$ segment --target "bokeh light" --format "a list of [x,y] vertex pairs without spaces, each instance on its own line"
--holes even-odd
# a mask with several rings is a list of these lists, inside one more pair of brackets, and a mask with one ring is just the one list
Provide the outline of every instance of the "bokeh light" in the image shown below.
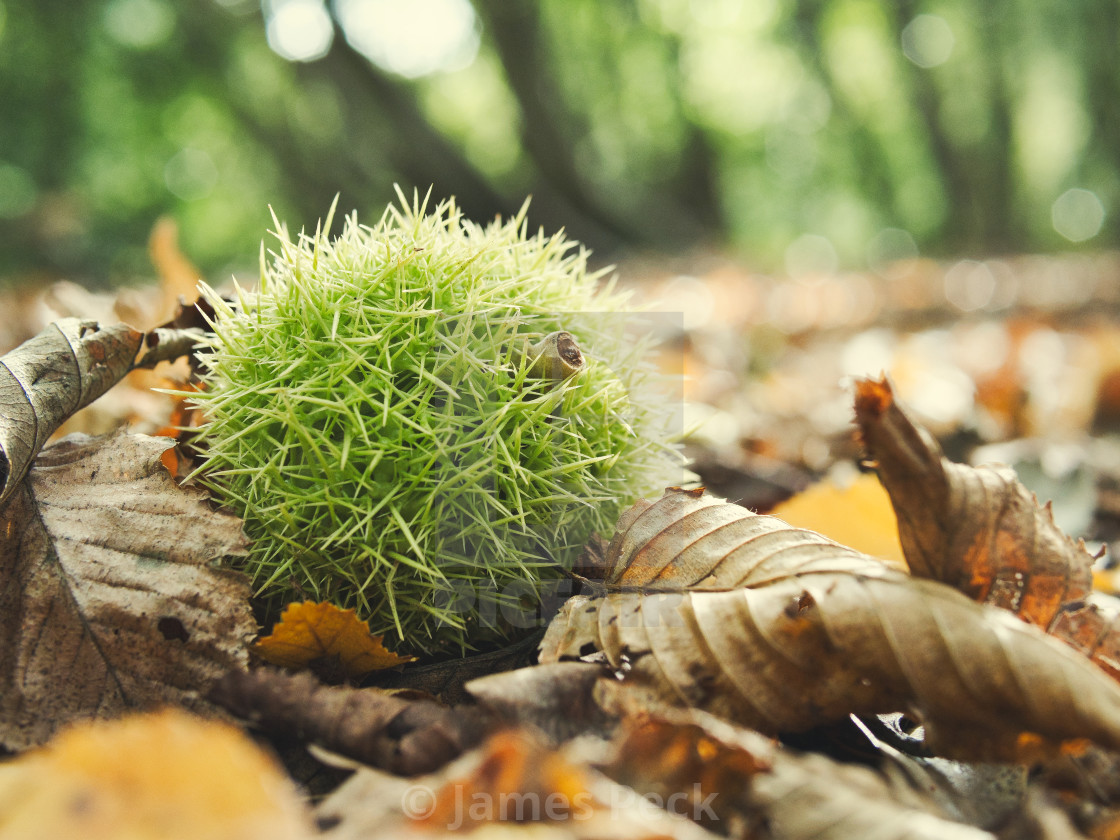
[[105,8],[103,20],[106,29],[113,38],[122,44],[135,49],[147,49],[155,47],[167,40],[173,30],[175,21],[174,12],[165,0],[115,0]]
[[194,201],[202,199],[209,195],[218,181],[218,170],[210,154],[201,149],[185,148],[170,159],[164,169],[164,176],[167,187],[171,192],[184,201]]
[[942,17],[930,14],[921,14],[914,18],[903,30],[901,36],[901,44],[904,55],[920,68],[932,68],[946,63],[952,55],[956,40],[951,28],[946,20]]
[[1089,190],[1075,188],[1065,191],[1053,204],[1051,210],[1052,223],[1055,230],[1064,237],[1073,242],[1085,241],[1097,235],[1103,224],[1105,217],[1105,210],[1098,196]]
[[479,32],[473,8],[467,0],[337,0],[336,8],[340,23],[350,43],[380,67],[406,78],[416,78],[437,72],[458,69],[469,65],[477,53],[479,45]]
[[292,61],[313,61],[326,55],[332,43],[334,30],[332,21],[322,0],[272,0],[267,20],[267,36],[270,47],[281,56]]

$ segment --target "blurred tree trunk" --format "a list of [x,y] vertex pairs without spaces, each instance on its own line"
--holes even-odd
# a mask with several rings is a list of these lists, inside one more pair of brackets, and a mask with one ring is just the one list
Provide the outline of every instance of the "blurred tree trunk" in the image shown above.
[[[703,238],[716,238],[723,231],[708,140],[696,127],[691,125],[677,176],[667,182],[664,192],[650,192],[641,184],[594,184],[576,159],[580,140],[592,130],[585,112],[568,103],[555,77],[557,60],[541,21],[539,5],[532,3],[509,3],[502,0],[476,0],[475,5],[503,63],[507,80],[520,106],[523,145],[533,162],[538,180],[533,190],[560,213],[571,213],[593,222],[618,241],[677,248]],[[619,191],[639,197],[631,203],[641,208],[637,214],[625,210],[626,203],[612,200],[612,195]],[[579,235],[579,228],[569,224],[569,228]]]

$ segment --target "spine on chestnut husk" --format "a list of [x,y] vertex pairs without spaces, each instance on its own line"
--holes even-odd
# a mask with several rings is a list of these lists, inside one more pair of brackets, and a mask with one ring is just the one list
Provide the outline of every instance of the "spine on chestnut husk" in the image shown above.
[[635,336],[626,296],[587,267],[587,252],[561,235],[528,234],[525,208],[511,220],[481,227],[463,218],[452,200],[435,206],[402,197],[370,228],[348,217],[339,236],[329,239],[330,219],[316,234],[293,237],[277,222],[278,250],[267,259],[262,246],[260,285],[228,302],[208,288],[203,292],[214,309],[213,336],[202,355],[205,388],[193,397],[207,418],[200,441],[204,459],[196,477],[244,517],[253,546],[243,563],[266,606],[275,611],[289,601],[310,598],[355,608],[372,629],[409,651],[464,650],[540,627],[540,603],[564,592],[565,573],[591,534],[609,535],[618,513],[636,499],[680,480],[680,462],[672,445],[672,414],[649,357],[649,339]]

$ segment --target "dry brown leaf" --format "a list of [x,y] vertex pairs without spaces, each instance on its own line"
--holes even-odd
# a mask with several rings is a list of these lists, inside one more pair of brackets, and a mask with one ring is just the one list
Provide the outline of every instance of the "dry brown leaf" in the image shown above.
[[564,662],[524,667],[490,675],[473,680],[465,686],[469,694],[506,724],[534,728],[555,745],[579,736],[605,736],[617,726],[617,716],[606,712],[599,702],[597,686],[611,679],[599,666],[578,662]]
[[397,656],[382,645],[383,636],[371,636],[367,623],[360,620],[353,609],[343,610],[329,603],[307,602],[288,604],[269,636],[261,638],[253,646],[253,652],[262,659],[272,664],[294,669],[306,668],[314,665],[331,672],[339,672],[348,679],[357,679],[372,671],[400,666],[415,660],[414,656]]
[[70,437],[45,449],[0,513],[3,527],[0,543],[0,744],[16,749],[42,743],[68,721],[173,703],[204,711],[212,709],[203,697],[216,678],[247,663],[247,642],[256,630],[248,604],[249,588],[244,575],[212,567],[213,560],[246,550],[240,519],[210,509],[201,490],[178,488],[159,461],[171,440],[118,434],[102,438]]
[[42,748],[0,767],[0,835],[6,840],[39,840],[43,838],[80,838],[87,840],[294,840],[313,837],[308,813],[294,787],[274,761],[240,731],[228,725],[199,720],[181,711],[169,710],[112,721],[86,722],[67,729]]
[[617,589],[596,597],[578,596],[570,600],[549,628],[542,645],[542,663],[600,652],[620,678],[642,684],[664,701],[701,708],[764,731],[796,731],[843,718],[850,713],[878,713],[908,708],[926,724],[929,742],[951,754],[971,758],[1019,757],[1050,742],[1087,737],[1113,748],[1120,747],[1120,688],[1076,652],[1005,612],[976,604],[943,584],[913,579],[821,536],[690,491],[672,489],[656,503],[640,502],[623,515],[609,549],[607,583]]
[[842,544],[884,561],[890,565],[905,570],[906,566],[899,540],[897,523],[888,495],[874,475],[861,474],[843,487],[827,480],[815,484],[773,508],[769,513],[797,528],[803,528],[821,533]]
[[360,770],[321,804],[316,813],[317,823],[330,828],[322,835],[327,840],[363,840],[370,837],[404,837],[447,836],[452,832],[480,840],[526,836],[572,840],[665,840],[713,840],[717,837],[682,816],[663,810],[625,787],[610,780],[580,761],[540,744],[533,735],[520,729],[500,732],[438,774],[405,782],[371,770]]
[[151,365],[189,353],[194,345],[197,334],[185,330],[162,329],[143,334],[123,324],[103,326],[94,321],[66,318],[51,324],[39,334],[0,358],[0,503],[9,498],[21,481],[36,455],[57,428],[75,412],[100,397],[135,367]]
[[863,380],[856,385],[856,417],[868,454],[877,462],[879,475],[896,511],[902,545],[913,575],[946,583],[975,600],[1008,610],[1080,650],[1115,679],[1120,680],[1120,611],[1115,600],[1093,593],[1093,559],[1082,543],[1071,540],[1054,522],[1048,506],[1042,507],[1009,469],[956,464],[943,457],[939,446],[929,433],[914,423],[896,401],[887,380]]
[[209,697],[242,719],[250,720],[265,729],[315,742],[329,750],[405,776],[431,772],[481,740],[490,731],[492,722],[487,713],[471,708],[454,710],[431,700],[395,696],[377,688],[324,687],[311,673],[289,674],[272,669],[230,673],[215,686]]
[[907,788],[892,787],[883,776],[865,767],[843,764],[821,755],[803,755],[782,748],[757,733],[736,727],[697,710],[659,709],[625,719],[626,728],[616,744],[612,760],[603,768],[608,776],[667,802],[673,795],[710,802],[714,822],[700,823],[731,836],[754,836],[759,827],[767,825],[774,835],[789,840],[844,840],[873,837],[883,840],[992,840],[991,833],[946,819],[931,802]]

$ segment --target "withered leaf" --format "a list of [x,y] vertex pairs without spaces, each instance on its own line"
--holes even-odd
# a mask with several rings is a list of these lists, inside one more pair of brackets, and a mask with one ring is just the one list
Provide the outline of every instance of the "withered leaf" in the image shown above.
[[215,685],[209,697],[239,717],[268,730],[315,742],[334,752],[404,776],[432,772],[477,743],[492,729],[492,718],[479,708],[453,709],[429,699],[399,697],[379,689],[323,685],[310,672],[291,673],[262,669],[249,672],[232,672]]
[[309,667],[314,663],[329,663],[330,670],[340,670],[345,678],[356,679],[372,671],[395,667],[416,660],[411,656],[397,656],[382,645],[383,636],[371,636],[367,623],[360,620],[353,609],[344,610],[328,603],[302,602],[288,605],[270,634],[254,643],[253,650],[260,658],[272,664],[294,669]]
[[867,452],[877,462],[879,476],[895,508],[901,542],[912,574],[950,585],[975,600],[1008,610],[1063,640],[1089,657],[1114,678],[1120,681],[1120,611],[1115,600],[1093,592],[1092,558],[1082,543],[1071,540],[1055,523],[1048,506],[1042,507],[1009,469],[956,464],[945,458],[932,435],[916,424],[896,401],[887,380],[865,380],[856,384],[856,417]]
[[908,708],[926,724],[930,744],[951,754],[975,759],[1019,756],[1034,740],[1018,741],[1019,733],[1033,733],[1048,742],[1087,737],[1113,748],[1120,747],[1120,689],[1081,655],[1005,612],[974,603],[947,586],[910,577],[821,536],[690,491],[672,490],[655,503],[640,502],[622,517],[610,548],[608,582],[616,591],[572,598],[549,628],[542,645],[542,663],[600,652],[620,678],[644,684],[657,696],[670,702],[703,708],[755,729],[796,732],[855,713],[878,713]]
[[626,718],[611,760],[602,768],[610,777],[664,801],[675,795],[708,798],[715,821],[707,827],[722,828],[733,836],[755,836],[762,825],[786,840],[841,840],[870,837],[886,840],[992,840],[988,832],[947,819],[932,802],[907,787],[894,786],[869,768],[839,763],[822,755],[802,754],[782,748],[755,732],[739,728],[697,710],[652,709]]
[[0,503],[15,491],[36,455],[51,435],[70,415],[100,397],[135,367],[148,366],[189,353],[198,339],[198,330],[159,329],[145,335],[124,324],[103,326],[95,321],[66,318],[50,324],[39,334],[0,358]]
[[505,723],[533,727],[555,744],[582,735],[604,735],[616,725],[615,716],[606,713],[596,699],[596,685],[610,679],[601,668],[587,663],[563,662],[526,667],[474,679],[466,685],[468,693]]
[[115,715],[127,709],[176,704],[204,712],[213,709],[203,698],[214,679],[247,663],[247,641],[255,633],[245,576],[210,565],[218,557],[244,552],[246,544],[239,518],[210,509],[201,490],[178,488],[159,460],[172,441],[117,433],[100,439],[74,435],[45,449],[0,514],[0,744],[17,749],[41,743],[66,722],[78,718]]
[[[316,813],[318,824],[329,827],[322,836],[328,840],[358,840],[375,836],[444,837],[455,831],[479,840],[514,837],[510,832],[530,832],[534,838],[617,840],[712,840],[719,836],[701,828],[679,813],[669,813],[562,751],[545,747],[530,732],[515,729],[497,732],[479,747],[437,773],[406,782],[373,770],[361,769],[321,804]],[[675,810],[688,811],[688,803],[680,803]]]

